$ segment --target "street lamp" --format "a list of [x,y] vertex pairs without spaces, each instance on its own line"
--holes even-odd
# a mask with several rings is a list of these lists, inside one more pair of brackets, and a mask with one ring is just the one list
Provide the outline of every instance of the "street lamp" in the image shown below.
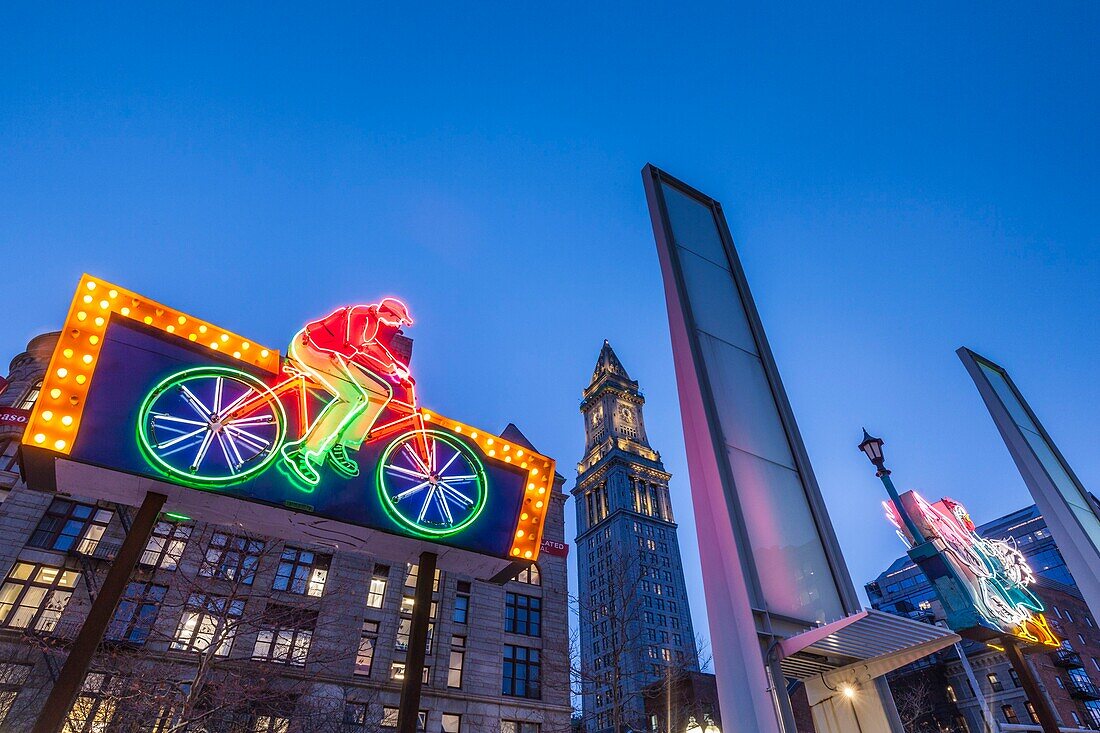
[[884,467],[884,457],[882,449],[884,442],[881,438],[871,436],[864,427],[863,432],[863,440],[858,447],[876,468],[876,476],[880,478],[893,504],[914,541],[914,546],[925,542],[925,538],[904,507],[890,477],[891,472]]
[[709,714],[704,714],[704,733],[721,733],[720,729],[715,723]]
[[703,728],[699,724],[694,716],[690,716],[688,721],[687,726],[685,733],[704,733]]

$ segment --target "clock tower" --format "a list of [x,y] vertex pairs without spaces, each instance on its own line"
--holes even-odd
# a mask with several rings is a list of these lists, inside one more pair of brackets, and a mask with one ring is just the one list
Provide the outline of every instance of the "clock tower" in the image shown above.
[[[669,491],[670,474],[665,471],[659,455],[648,443],[643,412],[645,399],[608,342],[604,340],[589,386],[584,389],[580,409],[585,423],[585,453],[578,466],[577,483],[572,490],[577,514],[576,544],[580,601],[581,654],[582,676],[582,700],[587,733],[647,729],[641,688],[672,673],[698,670],[697,654]],[[619,680],[618,686],[607,683],[610,676]]]

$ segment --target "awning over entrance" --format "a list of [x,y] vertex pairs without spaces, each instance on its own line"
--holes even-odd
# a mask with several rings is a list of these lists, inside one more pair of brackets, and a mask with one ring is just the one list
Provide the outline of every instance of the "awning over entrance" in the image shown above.
[[784,640],[779,644],[780,664],[785,677],[803,680],[820,675],[822,680],[830,685],[871,679],[913,662],[959,641],[960,637],[947,629],[874,610],[865,610],[845,618],[802,633]]

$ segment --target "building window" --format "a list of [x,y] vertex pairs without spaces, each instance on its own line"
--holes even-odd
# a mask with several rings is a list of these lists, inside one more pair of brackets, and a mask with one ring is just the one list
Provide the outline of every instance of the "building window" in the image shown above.
[[[395,649],[402,651],[408,650],[409,639],[411,632],[411,619],[407,618],[400,618],[395,641]],[[434,634],[434,623],[429,623],[428,627],[426,643],[426,654],[431,654],[432,642]]]
[[383,604],[389,571],[389,567],[385,565],[376,564],[374,568],[373,575],[369,587],[367,597],[367,606],[373,608],[381,608]]
[[379,625],[377,621],[366,620],[363,624],[356,658],[354,674],[364,676],[370,675],[375,649],[377,644]]
[[1031,722],[1037,724],[1040,722],[1037,713],[1036,709],[1031,701],[1025,701],[1025,708],[1027,712]]
[[[398,708],[388,707],[383,707],[383,712],[380,724],[382,728],[396,728],[398,724]],[[422,731],[426,730],[427,714],[427,710],[420,710],[418,714],[417,728]]]
[[506,593],[505,620],[505,632],[538,637],[541,633],[541,598],[512,593]]
[[1014,687],[1020,687],[1021,684],[1017,673],[1015,669],[1009,669],[1009,675]]
[[965,716],[961,714],[957,714],[955,717],[954,722],[956,733],[969,733],[970,729]]
[[80,576],[78,572],[50,566],[21,562],[16,562],[0,590],[0,626],[12,628],[33,628],[40,631],[50,631],[54,628],[69,600]]
[[452,636],[449,662],[447,686],[450,688],[461,688],[462,684],[463,671],[466,642],[466,637],[462,636]]
[[171,571],[176,569],[181,558],[193,528],[189,525],[164,521],[158,521],[154,528],[147,545],[140,559],[140,564]]
[[0,662],[0,723],[4,722],[19,692],[28,679],[33,665],[10,662]]
[[249,729],[249,733],[288,733],[290,725],[290,719],[285,717],[262,714],[255,716]]
[[1086,701],[1084,704],[1087,712],[1089,716],[1091,725],[1100,728],[1100,701]]
[[264,549],[264,541],[215,532],[212,537],[199,573],[202,577],[212,577],[232,581],[239,581],[245,585],[252,585],[260,557]]
[[1064,609],[1063,612],[1064,616],[1066,620],[1072,623],[1074,620],[1071,613],[1068,609]]
[[541,672],[540,649],[511,645],[504,645],[503,654],[503,676],[502,695],[534,699],[540,699],[541,695],[540,682]]
[[43,382],[40,378],[27,391],[19,402],[14,406],[18,409],[25,410],[32,410],[40,394]]
[[28,544],[33,547],[66,552],[74,548],[81,554],[93,554],[113,516],[112,511],[56,497],[40,521]]
[[263,614],[261,625],[252,655],[253,660],[279,663],[304,667],[316,625],[316,612],[278,604],[269,604]]
[[[415,589],[418,576],[418,564],[407,564],[407,572],[406,576],[405,587],[411,590]],[[433,592],[437,592],[439,588],[439,584],[441,572],[437,567],[434,574]]]
[[19,442],[15,440],[5,440],[0,442],[0,471],[14,473],[18,472],[17,458]]
[[457,592],[455,600],[452,619],[456,623],[464,624],[468,623],[468,615],[470,600],[470,594],[471,586],[468,581],[459,581],[457,584]]
[[344,707],[343,724],[347,727],[362,729],[366,725],[367,705],[363,703],[359,703],[347,702]]
[[541,581],[540,570],[538,564],[532,563],[529,567],[523,570],[514,578],[518,582],[536,586],[541,586]]
[[229,654],[238,624],[243,614],[245,600],[232,600],[219,596],[194,593],[190,595],[171,644],[171,649],[180,651],[203,652],[213,646],[217,656],[225,656]]
[[330,557],[307,550],[287,546],[282,553],[273,586],[275,590],[285,591],[296,594],[319,597],[323,594],[330,563]]
[[1011,705],[1006,704],[1001,706],[1002,713],[1006,723],[1014,724],[1019,722],[1018,716]]
[[[390,676],[391,680],[402,681],[405,679],[406,662],[391,662]],[[427,685],[430,678],[431,666],[425,666],[422,676],[422,683]]]
[[87,674],[82,684],[81,690],[68,714],[62,729],[67,733],[99,733],[108,729],[115,712],[117,700],[110,692],[111,685],[109,677],[103,674],[91,672]]
[[987,678],[991,687],[992,691],[999,692],[1003,690],[1003,685],[1000,681],[996,673],[988,673]]
[[442,713],[441,726],[442,733],[461,733],[461,715],[457,714]]
[[142,582],[130,582],[107,629],[106,638],[113,641],[120,641],[140,645],[146,642],[151,632],[168,586]]
[[500,729],[501,733],[540,733],[540,723],[512,720],[501,720],[501,725]]

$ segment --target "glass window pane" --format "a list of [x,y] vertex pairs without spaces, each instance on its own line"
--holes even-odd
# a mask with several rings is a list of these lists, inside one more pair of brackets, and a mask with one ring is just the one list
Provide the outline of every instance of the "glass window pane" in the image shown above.
[[714,217],[709,207],[664,183],[662,187],[674,239],[676,244],[697,254],[724,268],[729,267],[723,244],[720,238]]
[[685,249],[679,247],[678,254],[693,317],[697,328],[753,354],[758,353],[742,303],[740,296],[737,292],[730,273]]

